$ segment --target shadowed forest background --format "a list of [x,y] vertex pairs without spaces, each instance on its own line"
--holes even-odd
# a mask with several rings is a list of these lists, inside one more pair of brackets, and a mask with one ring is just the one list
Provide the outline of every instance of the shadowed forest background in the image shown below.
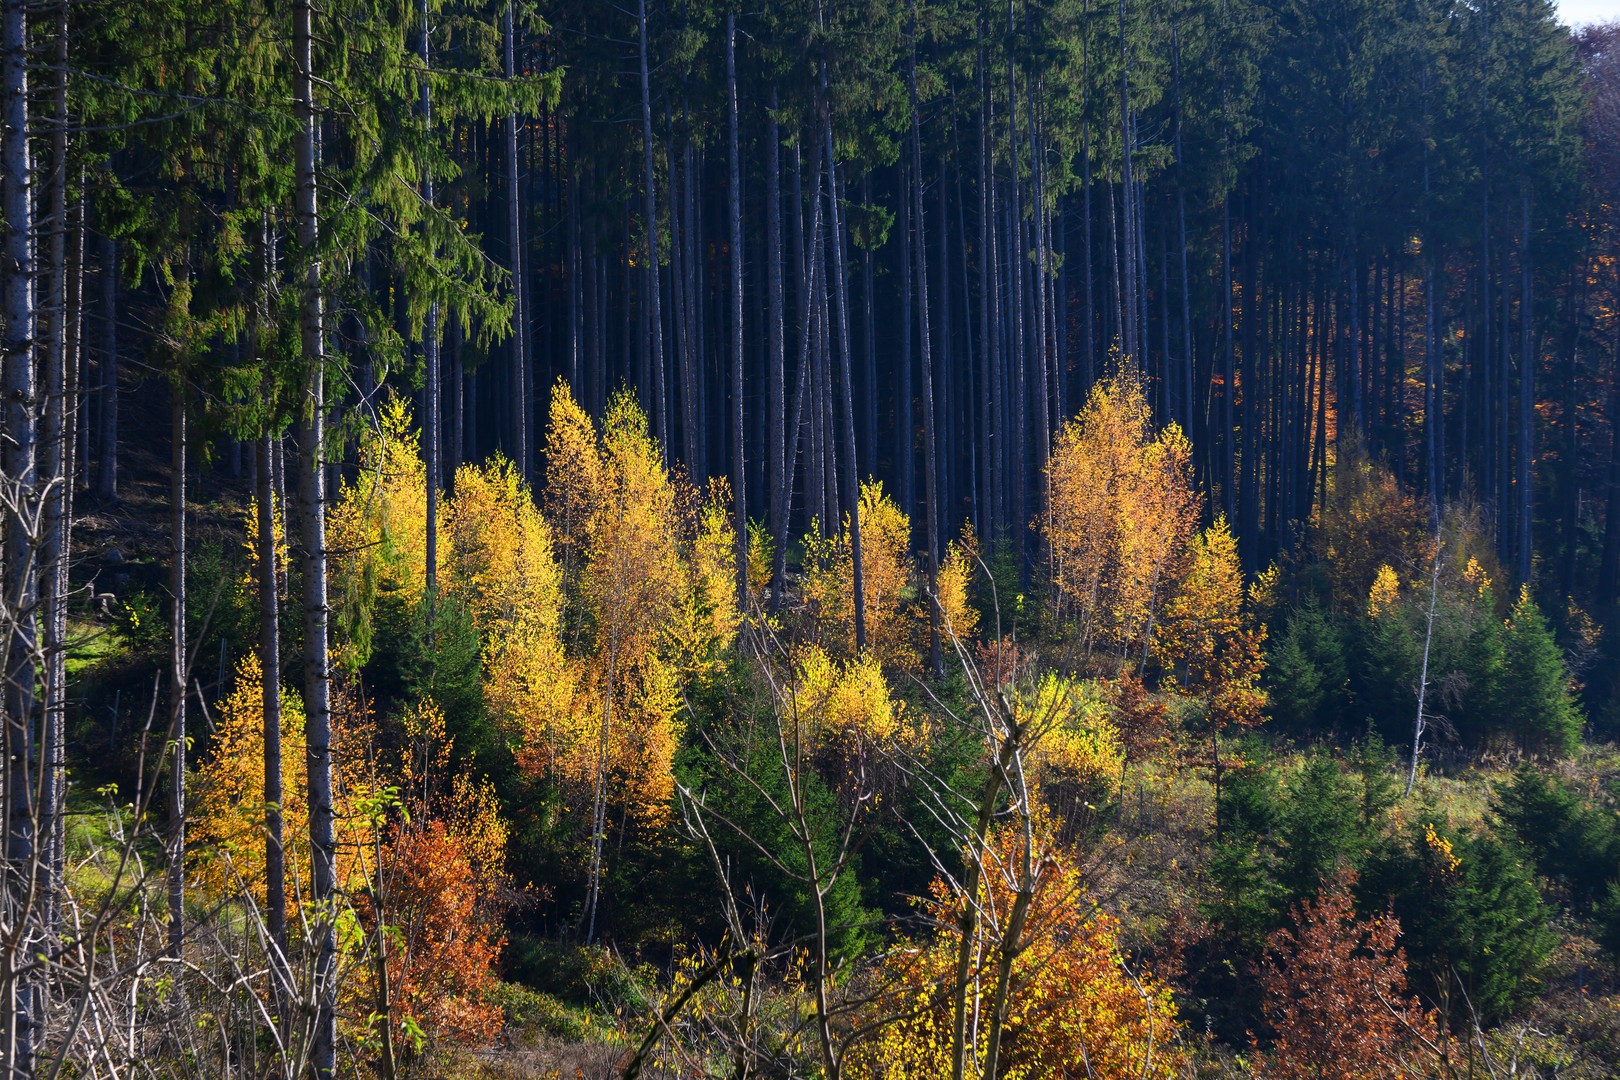
[[864,0],[766,5],[195,0],[0,2],[0,289],[5,878],[0,897],[0,1049],[9,1077],[983,1077],[1607,1077],[1620,1063],[1620,26],[1564,27],[1546,0]]

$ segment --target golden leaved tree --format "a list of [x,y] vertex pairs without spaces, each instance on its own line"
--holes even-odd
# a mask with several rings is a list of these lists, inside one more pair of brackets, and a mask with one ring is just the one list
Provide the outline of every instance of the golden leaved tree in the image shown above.
[[[1149,1075],[1173,1075],[1182,1058],[1176,1047],[1177,1016],[1170,989],[1147,975],[1130,972],[1117,943],[1119,924],[1086,898],[1074,860],[1065,849],[1047,847],[1039,889],[1030,906],[1011,965],[1006,1019],[999,1046],[997,1076],[1020,1078],[1083,1076],[1124,1080]],[[852,1076],[882,1076],[897,1080],[931,1080],[952,1075],[953,996],[960,941],[956,933],[962,900],[952,881],[936,879],[922,905],[927,923],[940,928],[932,938],[889,953],[884,965],[887,984],[902,988],[880,998],[873,1010],[899,1018],[850,1052],[845,1071]],[[976,902],[985,913],[970,963],[966,1043],[974,1060],[982,1059],[989,1030],[990,988],[997,983],[998,925],[1014,907],[1013,878],[1024,846],[1020,827],[1009,824],[991,838]]]
[[333,653],[340,664],[352,671],[363,665],[369,656],[373,621],[379,594],[389,594],[402,611],[414,611],[422,600],[426,582],[426,472],[419,445],[419,436],[406,401],[397,396],[385,400],[377,412],[377,428],[369,429],[357,446],[358,468],[356,478],[344,482],[327,516],[329,593],[334,607]]
[[[860,516],[867,651],[883,665],[913,669],[922,663],[929,627],[929,602],[911,550],[912,529],[909,518],[884,491],[880,482],[873,480],[861,484]],[[823,645],[845,659],[855,656],[853,565],[849,518],[845,516],[841,530],[823,539],[814,528],[806,538],[806,566],[803,589],[818,622],[818,635]],[[940,565],[938,592],[943,624],[963,640],[973,637],[977,616],[968,599],[974,572],[971,556],[961,543],[948,544]]]
[[1087,652],[1099,647],[1116,651],[1122,659],[1146,647],[1157,611],[1176,576],[1180,560],[1194,528],[1201,502],[1190,478],[1190,446],[1175,424],[1153,434],[1151,409],[1137,376],[1123,374],[1095,385],[1082,412],[1060,431],[1048,467],[1051,506],[1045,530],[1056,613],[1061,621],[1072,622]]
[[548,474],[544,501],[562,554],[564,591],[575,611],[567,616],[568,663],[547,655],[536,667],[571,667],[565,683],[553,683],[555,717],[567,719],[571,740],[560,740],[556,750],[536,754],[532,738],[525,738],[529,768],[550,764],[564,783],[590,793],[589,916],[594,928],[602,849],[611,805],[618,807],[621,825],[657,823],[668,813],[673,791],[672,761],[680,739],[681,680],[711,668],[740,625],[731,595],[735,556],[725,488],[717,485],[701,496],[670,473],[641,409],[628,393],[613,398],[599,430],[575,403],[565,383],[558,383],[553,393],[547,443]]

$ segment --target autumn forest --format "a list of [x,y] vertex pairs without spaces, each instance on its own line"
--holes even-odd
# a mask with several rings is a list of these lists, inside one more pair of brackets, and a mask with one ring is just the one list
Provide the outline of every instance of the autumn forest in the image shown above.
[[0,832],[0,1063],[5,1079],[882,1080],[1593,1078],[1620,1074],[1620,24],[1566,26],[1548,0],[779,0],[738,10],[704,0],[0,0]]

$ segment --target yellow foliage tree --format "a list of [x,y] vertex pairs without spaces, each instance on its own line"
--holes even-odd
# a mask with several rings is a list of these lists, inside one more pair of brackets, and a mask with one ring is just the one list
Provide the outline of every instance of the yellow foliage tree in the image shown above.
[[554,639],[560,634],[563,606],[561,572],[554,555],[551,527],[541,515],[514,464],[498,456],[484,465],[466,465],[457,471],[454,495],[446,504],[441,529],[439,578],[444,594],[464,601],[483,640],[531,635]]
[[329,593],[335,606],[334,654],[341,665],[352,670],[364,664],[369,654],[373,613],[379,593],[390,593],[409,611],[421,602],[426,582],[426,474],[416,430],[406,401],[397,395],[385,401],[378,411],[378,424],[358,442],[358,473],[352,481],[345,480],[327,517]]
[[[1128,973],[1117,942],[1118,922],[1086,900],[1075,860],[1061,848],[1049,854],[1010,975],[1007,1018],[998,1053],[998,1076],[1021,1080],[1065,1076],[1127,1079],[1150,1075],[1173,1075],[1182,1061],[1175,1040],[1177,1016],[1170,989],[1144,973]],[[852,1076],[881,1076],[896,1080],[928,1080],[951,1075],[953,989],[960,942],[951,930],[958,925],[962,901],[947,881],[936,878],[923,905],[926,921],[943,929],[930,940],[889,952],[883,971],[890,986],[899,988],[882,997],[879,1007],[900,1018],[851,1051],[846,1070]],[[988,1030],[989,988],[995,984],[998,951],[993,918],[987,921],[982,946],[972,951],[966,1039],[974,1060],[982,1060]],[[986,912],[1007,913],[1015,900],[1008,875],[992,870],[984,875],[977,901]],[[1016,825],[997,831],[988,854],[993,865],[1017,866],[1024,841]]]
[[[921,664],[929,630],[930,604],[912,556],[910,519],[884,491],[879,481],[863,483],[860,510],[867,651],[885,666],[912,669]],[[822,645],[844,658],[854,657],[853,563],[847,514],[840,532],[823,539],[814,528],[806,539],[806,567],[803,589],[818,622],[818,637]],[[972,532],[965,528],[961,542],[948,543],[940,565],[937,590],[942,612],[942,625],[965,642],[973,639],[979,615],[969,601],[975,574]]]
[[870,655],[846,661],[833,660],[822,648],[811,646],[799,662],[796,678],[792,681],[790,711],[797,718],[800,742],[807,747],[855,752],[871,749],[887,749],[916,738],[916,731],[901,703],[892,701],[880,664]]
[[1153,434],[1151,409],[1137,376],[1123,374],[1095,385],[1082,413],[1060,431],[1048,467],[1050,506],[1045,533],[1058,618],[1073,621],[1086,648],[1107,647],[1123,656],[1146,645],[1148,633],[1194,527],[1201,501],[1190,479],[1190,446],[1175,424]]
[[1043,732],[1031,751],[1032,763],[1043,782],[1072,782],[1088,788],[1118,776],[1123,759],[1123,742],[1110,714],[1108,704],[1095,686],[1049,673],[1041,679],[1029,701],[1019,704],[1020,721],[1040,727]]
[[[251,653],[237,665],[235,688],[218,707],[214,747],[199,766],[192,784],[190,838],[197,850],[190,867],[199,893],[217,901],[237,896],[244,887],[262,904],[265,893],[265,844],[263,675],[257,656]],[[334,804],[337,825],[336,876],[340,886],[365,877],[365,850],[373,840],[369,819],[353,809],[371,791],[367,775],[352,747],[355,730],[364,724],[363,709],[345,690],[334,694],[333,709],[337,765]],[[290,918],[306,899],[301,893],[312,882],[306,792],[299,764],[307,760],[304,717],[298,696],[284,689],[282,693],[281,751],[287,767],[281,808]]]
[[[970,596],[976,574],[975,561],[976,542],[970,525],[964,525],[961,540],[948,544],[938,572],[937,595],[941,610],[941,632],[946,642],[952,634],[965,645],[972,640],[977,629],[978,613],[971,603]],[[927,614],[924,610],[921,621],[926,625]],[[944,651],[948,654],[952,651],[947,644]]]

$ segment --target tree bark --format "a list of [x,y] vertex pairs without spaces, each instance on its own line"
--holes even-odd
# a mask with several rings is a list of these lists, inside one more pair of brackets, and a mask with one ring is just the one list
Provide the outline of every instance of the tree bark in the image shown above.
[[856,650],[863,653],[866,642],[866,618],[860,508],[861,492],[856,454],[845,267],[843,253],[843,230],[839,209],[839,191],[827,89],[826,65],[824,60],[821,66],[821,116],[825,141],[828,217],[832,265],[827,272],[836,310],[838,347],[841,364],[841,394],[844,413],[843,447],[849,515]]
[[[785,383],[785,329],[780,176],[780,134],[776,111],[778,104],[777,89],[773,86],[770,93],[766,138],[766,259],[768,306],[767,323],[767,366],[768,396],[766,432],[770,496],[770,526],[776,549],[784,553],[787,542],[791,493],[785,487],[787,442],[794,434],[786,430]],[[785,560],[775,558],[772,569],[771,610],[777,610],[784,585]]]
[[[528,353],[528,286],[524,267],[518,163],[517,117],[515,110],[509,110],[504,117],[507,225],[509,260],[512,286],[510,400],[513,457],[519,473],[527,481],[532,479],[532,456],[528,439],[530,390],[528,383],[530,360]],[[504,12],[503,57],[504,75],[508,81],[516,78],[514,4],[509,0]],[[424,67],[428,67],[429,38],[424,7],[423,55]],[[423,80],[423,109],[431,122],[428,83]],[[424,176],[428,204],[432,204],[431,179]],[[437,359],[438,345],[425,343]],[[645,54],[643,50],[643,83],[645,87]],[[439,392],[434,383],[434,397]]]
[[[5,723],[8,901],[14,922],[28,922],[35,913],[25,908],[34,900],[29,877],[33,870],[35,811],[31,773],[35,716],[34,640],[31,621],[20,614],[32,608],[36,595],[36,556],[26,526],[38,505],[35,348],[36,316],[32,168],[28,141],[27,6],[20,0],[5,0],[0,16],[3,111],[0,124],[9,135],[0,142],[0,171],[3,175],[5,236],[3,269],[4,311],[4,457],[6,478],[16,502],[8,511],[4,536],[4,597],[17,606],[5,632]],[[33,930],[24,930],[24,943],[1,974],[11,997],[5,1007],[0,1049],[18,1075],[32,1076],[43,1003],[38,984],[15,970],[19,958],[29,955]]]
[[663,351],[658,254],[658,236],[647,36],[646,1],[640,0],[638,7],[639,52],[643,150],[644,216],[648,249],[644,279],[646,291],[642,313],[647,333],[647,361],[651,368],[652,386],[643,388],[649,393],[654,430],[663,453],[668,454],[668,413]]
[[306,376],[299,444],[302,506],[304,669],[307,757],[308,816],[311,848],[311,888],[314,913],[311,930],[315,949],[314,1008],[310,1055],[312,1070],[322,1080],[333,1075],[336,1050],[335,1005],[337,968],[334,900],[335,896],[333,774],[325,532],[324,346],[320,263],[313,253],[318,250],[319,212],[316,179],[317,118],[314,99],[312,0],[299,0],[295,12],[295,98],[299,123],[296,141],[296,221],[300,248],[307,258],[300,299],[300,341]]
[[[729,303],[731,342],[731,467],[736,538],[736,603],[740,609],[746,609],[748,598],[748,563],[749,547],[744,448],[743,260],[741,214],[740,142],[735,54],[734,15],[728,13],[726,20],[726,55],[728,95],[729,156],[729,232],[731,273]],[[643,34],[643,84],[645,88],[645,38]]]
[[1518,414],[1518,502],[1517,571],[1520,582],[1529,582],[1533,571],[1534,553],[1532,544],[1534,499],[1532,487],[1534,452],[1534,384],[1535,348],[1533,294],[1530,246],[1531,210],[1529,189],[1521,191],[1520,268],[1521,302],[1520,308],[1521,340],[1521,362]]
[[171,548],[170,586],[171,598],[170,708],[169,730],[170,748],[170,819],[167,856],[168,946],[172,959],[183,958],[184,908],[184,860],[186,801],[187,684],[189,680],[186,641],[186,561],[188,556],[186,526],[186,477],[188,432],[184,370],[174,373],[171,389],[171,463],[170,474]]
[[119,401],[118,396],[118,347],[117,343],[118,253],[116,240],[109,236],[103,236],[101,244],[101,306],[102,334],[101,341],[97,497],[102,503],[109,504],[117,498]]
[[912,170],[909,194],[914,222],[916,262],[916,306],[922,317],[919,321],[919,337],[921,372],[921,401],[925,446],[925,484],[928,588],[930,593],[929,616],[930,665],[937,678],[943,675],[940,641],[940,607],[938,600],[939,536],[938,476],[932,377],[932,363],[928,291],[919,104],[916,79],[915,4],[912,0],[912,37],[908,79],[911,113]]

